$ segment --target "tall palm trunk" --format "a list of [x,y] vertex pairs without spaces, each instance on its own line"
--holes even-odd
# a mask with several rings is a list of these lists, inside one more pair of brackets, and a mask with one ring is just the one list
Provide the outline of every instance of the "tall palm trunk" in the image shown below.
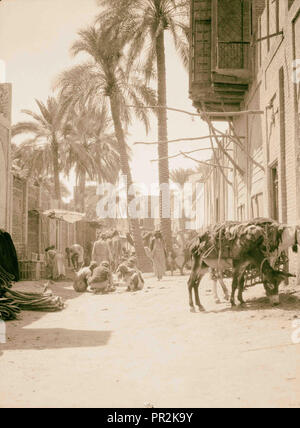
[[[116,135],[118,143],[118,147],[120,158],[120,164],[122,173],[127,177],[127,183],[128,189],[133,183],[133,182],[126,149],[126,145],[122,126],[120,118],[120,111],[118,101],[116,95],[110,95],[110,104],[113,122]],[[129,218],[131,230],[133,237],[138,264],[139,268],[144,272],[148,272],[152,271],[152,265],[150,259],[146,255],[144,247],[140,228],[138,219],[131,218],[129,211]],[[128,206],[131,199],[128,195],[127,191],[127,198]]]
[[78,191],[79,189],[79,204],[80,210],[83,214],[85,211],[85,199],[86,181],[86,173],[83,169],[83,171],[80,171],[79,176]]
[[[167,113],[166,109],[158,109],[158,141],[160,142],[158,145],[159,169],[159,185],[169,185],[169,163],[167,158],[168,156],[168,143],[166,143],[168,139],[167,128]],[[156,40],[157,77],[158,87],[157,91],[158,93],[158,106],[167,106],[166,79],[166,65],[165,56],[164,33],[162,29]],[[171,218],[164,218],[163,214],[170,204],[170,194],[169,191],[167,197],[162,198],[162,193],[160,193],[160,219],[161,229],[168,251],[171,251],[172,245]]]
[[53,166],[54,183],[55,197],[57,201],[58,199],[59,206],[61,203],[61,191],[60,187],[59,170],[59,159],[58,144],[55,137],[53,137],[52,146]]

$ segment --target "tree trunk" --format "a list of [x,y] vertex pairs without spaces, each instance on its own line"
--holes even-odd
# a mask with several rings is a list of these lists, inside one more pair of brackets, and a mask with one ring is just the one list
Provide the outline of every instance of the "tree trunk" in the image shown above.
[[[167,111],[164,109],[158,109],[158,141],[160,142],[158,145],[159,169],[159,185],[169,185],[169,171],[168,150],[167,115]],[[166,81],[166,64],[165,57],[164,34],[162,30],[156,40],[157,71],[158,99],[158,106],[167,106]],[[160,219],[161,229],[168,251],[170,251],[172,247],[171,215],[169,218],[164,218],[163,214],[170,206],[170,195],[169,191],[167,197],[162,198],[162,194],[160,194]]]
[[53,137],[52,146],[53,166],[54,184],[55,196],[56,200],[58,200],[59,206],[60,208],[61,202],[61,191],[60,187],[59,168],[59,161],[58,144],[55,137]]
[[85,211],[85,199],[86,181],[86,173],[85,171],[81,171],[79,174],[79,181],[78,185],[79,195],[79,204],[80,210],[83,214]]
[[[118,143],[118,147],[120,158],[121,171],[127,178],[127,183],[128,189],[133,183],[133,182],[126,149],[126,144],[123,130],[120,118],[120,113],[118,101],[117,97],[114,95],[110,95],[110,103],[113,122],[116,135]],[[132,218],[130,216],[130,211],[129,213],[130,227],[133,237],[138,264],[139,269],[144,272],[152,272],[152,264],[150,260],[146,255],[141,234],[141,232],[138,219]],[[127,202],[129,205],[130,199],[127,192]]]

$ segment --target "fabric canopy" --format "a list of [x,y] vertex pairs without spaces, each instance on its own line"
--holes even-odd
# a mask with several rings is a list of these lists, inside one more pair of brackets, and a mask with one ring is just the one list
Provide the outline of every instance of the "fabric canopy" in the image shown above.
[[63,220],[67,222],[72,224],[83,219],[86,215],[83,213],[67,211],[68,210],[51,209],[53,210],[48,210],[43,212],[44,215],[49,217],[52,218]]

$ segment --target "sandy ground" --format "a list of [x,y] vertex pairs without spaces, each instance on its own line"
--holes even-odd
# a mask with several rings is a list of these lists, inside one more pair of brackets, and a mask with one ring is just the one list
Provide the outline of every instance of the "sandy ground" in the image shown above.
[[[205,278],[201,293],[202,302],[206,309],[206,313],[189,313],[186,285],[187,277],[165,277],[161,283],[152,277],[147,278],[145,290],[135,293],[127,293],[121,290],[109,295],[75,294],[70,283],[58,283],[51,287],[55,293],[66,299],[67,309],[58,313],[44,313],[22,312],[22,320],[6,323],[7,343],[0,346],[0,407],[143,407],[148,403],[158,407],[300,407],[300,345],[292,342],[291,334],[297,335],[292,325],[300,316],[300,301],[296,294],[290,294],[292,290],[282,287],[281,308],[270,308],[259,285],[245,294],[248,303],[246,308],[232,310],[227,303],[216,305],[211,294],[211,284],[209,278]],[[22,289],[39,289],[38,283],[18,285]]]

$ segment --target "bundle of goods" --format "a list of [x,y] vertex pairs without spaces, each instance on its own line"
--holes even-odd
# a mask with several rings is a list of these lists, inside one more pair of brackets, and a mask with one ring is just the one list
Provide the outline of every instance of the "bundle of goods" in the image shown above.
[[0,319],[6,321],[16,319],[21,310],[34,311],[40,311],[53,312],[62,310],[64,308],[64,304],[61,298],[57,296],[53,296],[51,292],[35,293],[19,292],[11,290],[12,282],[12,275],[8,274],[0,265]]
[[61,298],[57,296],[53,296],[51,292],[43,293],[37,293],[17,292],[10,290],[6,290],[5,297],[12,300],[21,310],[32,311],[39,311],[54,312],[62,310],[64,308],[64,304]]
[[[230,259],[238,258],[242,255],[259,249],[268,260],[272,252],[276,250],[281,242],[284,226],[270,219],[263,218],[259,218],[250,221],[240,222],[226,222],[209,227],[201,234],[194,238],[190,246],[191,253],[200,256],[203,261],[205,258]],[[246,283],[252,285],[260,281],[260,273],[252,265],[247,269],[246,276]],[[286,256],[282,253],[274,265],[278,268],[286,263]],[[230,271],[227,270],[223,277],[230,277]],[[217,278],[217,274],[213,270],[212,275],[213,280]]]
[[5,270],[0,264],[0,297],[1,295],[1,290],[12,287],[11,286],[11,282],[13,281],[14,277],[13,275],[5,271]]
[[20,312],[20,309],[12,299],[4,298],[0,298],[0,320],[6,321],[15,320]]

